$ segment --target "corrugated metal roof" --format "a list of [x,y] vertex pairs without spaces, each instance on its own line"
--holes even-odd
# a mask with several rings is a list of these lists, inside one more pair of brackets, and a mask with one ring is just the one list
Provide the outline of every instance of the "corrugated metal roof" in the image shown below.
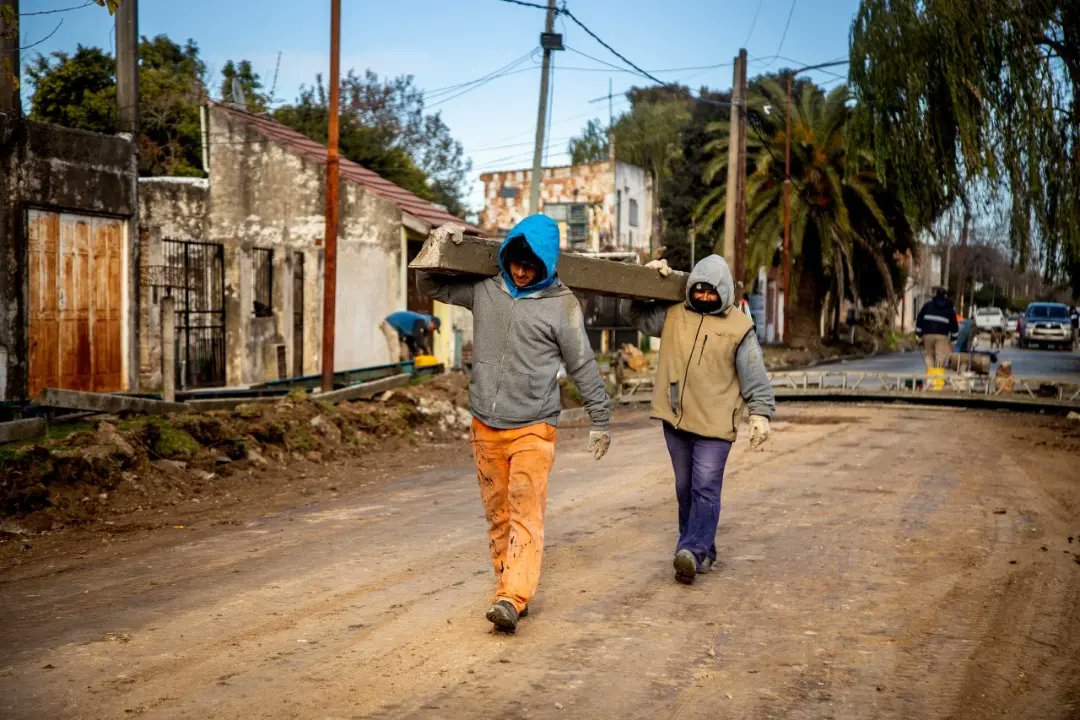
[[[464,227],[467,232],[481,234],[478,227],[455,216],[442,207],[422,198],[352,161],[342,157],[340,161],[340,178],[352,181],[380,196],[395,202],[400,210],[433,226],[438,226],[448,222],[454,222]],[[216,106],[263,135],[277,142],[286,149],[296,152],[325,167],[327,150],[326,146],[312,140],[297,131],[265,116],[255,114],[217,102]]]

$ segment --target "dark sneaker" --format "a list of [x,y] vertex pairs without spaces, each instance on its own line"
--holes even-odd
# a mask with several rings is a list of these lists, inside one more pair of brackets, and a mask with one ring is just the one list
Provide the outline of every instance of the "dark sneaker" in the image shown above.
[[675,571],[675,579],[679,582],[685,584],[693,584],[697,570],[697,561],[692,552],[686,549],[682,549],[677,552],[673,563]]
[[519,613],[511,602],[507,600],[499,600],[489,608],[486,614],[486,618],[494,625],[496,630],[508,633],[514,633],[519,617]]

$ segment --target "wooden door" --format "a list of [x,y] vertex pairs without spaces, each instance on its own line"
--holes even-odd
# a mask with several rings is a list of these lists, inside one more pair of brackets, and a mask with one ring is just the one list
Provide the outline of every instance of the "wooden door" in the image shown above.
[[31,210],[28,214],[29,296],[28,306],[29,362],[28,392],[31,398],[46,387],[103,392],[123,390],[122,306],[123,294],[122,222],[116,219]]

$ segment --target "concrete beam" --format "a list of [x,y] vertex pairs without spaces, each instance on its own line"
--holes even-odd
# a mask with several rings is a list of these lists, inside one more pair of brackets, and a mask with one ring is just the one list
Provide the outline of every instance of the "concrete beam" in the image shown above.
[[183,403],[186,408],[198,412],[219,411],[231,411],[240,405],[251,404],[271,404],[284,399],[285,394],[273,396],[237,397],[225,398],[213,398],[188,400]]
[[44,434],[46,427],[46,423],[41,418],[31,418],[11,421],[0,423],[0,444],[32,439]]
[[157,415],[178,412],[184,412],[189,408],[183,403],[170,402],[120,395],[75,391],[51,388],[46,388],[33,400],[34,404],[49,407],[73,409],[116,414],[126,412]]
[[[597,258],[570,252],[562,252],[556,269],[562,282],[572,289],[610,296],[678,302],[685,299],[687,273],[675,272],[665,278],[654,270],[638,265]],[[441,273],[492,276],[498,273],[497,256],[500,242],[466,236],[454,237],[436,232],[429,237],[417,257],[409,264],[409,268]]]
[[408,373],[404,373],[372,381],[366,382],[332,391],[312,395],[312,399],[321,400],[332,403],[362,399],[370,399],[383,392],[407,385],[412,377]]

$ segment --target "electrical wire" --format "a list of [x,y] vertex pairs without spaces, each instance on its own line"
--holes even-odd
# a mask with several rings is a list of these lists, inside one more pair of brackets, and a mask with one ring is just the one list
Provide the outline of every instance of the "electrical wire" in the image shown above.
[[43,11],[25,12],[19,13],[20,17],[26,17],[62,13],[77,10],[96,4],[94,0],[90,0],[80,5],[52,10]]
[[797,0],[792,0],[791,4],[780,42],[776,52],[778,57],[782,49],[790,24]]
[[746,47],[754,31],[763,4],[763,0],[759,0],[753,17],[752,22],[742,46]]
[[508,70],[515,68],[525,60],[535,55],[537,48],[533,48],[521,56],[501,67],[473,80],[444,87],[423,91],[424,98],[428,98],[433,96],[447,94],[458,90],[467,86],[472,85]]

